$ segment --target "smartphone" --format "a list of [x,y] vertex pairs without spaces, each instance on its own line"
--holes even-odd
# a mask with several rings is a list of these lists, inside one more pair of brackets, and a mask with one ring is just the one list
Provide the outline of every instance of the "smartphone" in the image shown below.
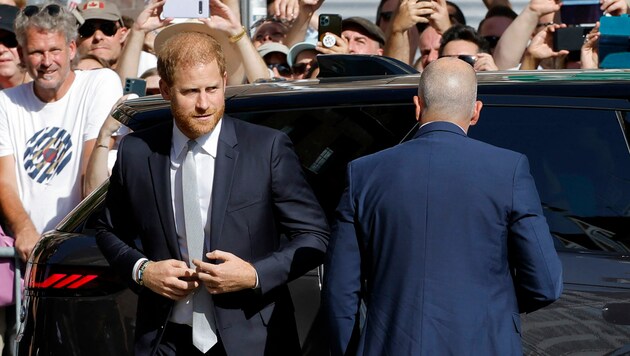
[[569,25],[582,25],[586,24],[593,25],[603,16],[603,12],[600,8],[601,5],[599,0],[563,0],[560,10],[560,18],[563,23]]
[[319,41],[323,41],[323,38],[327,32],[332,33],[340,37],[341,37],[342,27],[342,17],[337,14],[320,14],[319,17],[318,35]]
[[581,48],[584,43],[586,36],[593,28],[592,26],[571,26],[573,27],[560,28],[556,29],[553,35],[553,51],[566,50],[573,53],[575,51],[580,52]]
[[209,0],[167,0],[163,6],[162,18],[206,18],[210,16],[209,5]]
[[125,80],[124,93],[125,94],[135,93],[136,94],[140,97],[145,96],[146,94],[146,82],[144,79],[134,78],[126,78]]

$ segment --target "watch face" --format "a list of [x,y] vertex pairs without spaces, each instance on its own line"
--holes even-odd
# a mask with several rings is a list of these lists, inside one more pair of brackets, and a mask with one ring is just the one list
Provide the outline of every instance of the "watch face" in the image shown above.
[[328,48],[332,47],[336,44],[336,40],[334,36],[328,34],[323,37],[322,42],[323,45]]

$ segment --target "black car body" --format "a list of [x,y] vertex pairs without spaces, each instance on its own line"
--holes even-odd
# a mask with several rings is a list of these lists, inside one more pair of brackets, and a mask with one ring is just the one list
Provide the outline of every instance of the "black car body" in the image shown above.
[[[598,354],[615,355],[630,352],[630,154],[628,143],[630,118],[630,71],[507,72],[479,73],[479,99],[485,102],[479,123],[470,129],[469,136],[528,155],[545,212],[564,268],[564,293],[559,301],[543,309],[523,317],[522,333],[525,353],[536,355]],[[350,160],[397,144],[411,137],[417,128],[412,98],[416,94],[419,75],[409,74],[266,83],[228,87],[226,95],[226,112],[237,118],[282,130],[291,137],[312,187],[330,218],[344,186],[345,167]],[[55,230],[45,234],[28,263],[22,320],[19,337],[19,355],[132,355],[135,296],[109,268],[94,242],[94,217],[101,207],[107,187],[103,186],[80,204]],[[326,330],[318,326],[319,280],[317,270],[291,283],[305,354],[327,354],[321,347],[321,334]],[[128,101],[129,125],[134,129],[171,118],[167,103],[155,96]]]

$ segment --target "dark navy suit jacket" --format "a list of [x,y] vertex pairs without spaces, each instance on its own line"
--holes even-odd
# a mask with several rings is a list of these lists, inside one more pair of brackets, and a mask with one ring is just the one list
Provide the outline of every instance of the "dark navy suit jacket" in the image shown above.
[[[249,290],[213,296],[219,335],[229,355],[244,355],[299,354],[299,343],[291,299],[286,283],[320,264],[323,260],[329,233],[325,216],[304,176],[290,140],[284,133],[224,116],[218,146],[212,196],[211,231],[208,251],[218,249],[230,252],[253,264],[258,274],[260,291]],[[170,155],[172,122],[149,130],[128,135],[121,142],[116,163],[111,176],[105,211],[100,221],[97,243],[110,264],[131,284],[132,268],[141,256],[153,260],[182,259],[178,243],[171,200],[170,179]],[[139,292],[136,328],[136,356],[153,354],[172,310],[173,302],[143,287]],[[134,241],[139,236],[143,249],[135,248]],[[280,233],[285,234],[290,241],[282,244]]]
[[[350,162],[347,172],[348,184],[339,204],[325,265],[323,300],[330,330],[333,355],[348,354],[371,355],[517,355],[522,353],[519,313],[533,311],[559,298],[562,289],[561,268],[526,157],[521,154],[492,146],[467,137],[459,127],[449,122],[434,122],[420,128],[414,139],[390,149]],[[366,321],[358,335],[357,315],[360,298],[367,304]]]

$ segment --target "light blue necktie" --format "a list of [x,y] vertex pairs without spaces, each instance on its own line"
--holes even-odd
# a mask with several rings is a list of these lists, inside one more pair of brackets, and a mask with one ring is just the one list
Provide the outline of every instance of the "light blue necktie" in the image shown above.
[[[201,211],[198,194],[196,166],[193,151],[198,142],[191,140],[187,144],[188,149],[182,167],[182,189],[184,221],[189,259],[190,266],[193,266],[192,262],[193,258],[202,260],[204,251],[204,229],[201,217]],[[193,321],[192,325],[193,333],[193,345],[205,354],[217,341],[214,314],[214,309],[212,297],[203,284],[194,291],[193,300]]]

